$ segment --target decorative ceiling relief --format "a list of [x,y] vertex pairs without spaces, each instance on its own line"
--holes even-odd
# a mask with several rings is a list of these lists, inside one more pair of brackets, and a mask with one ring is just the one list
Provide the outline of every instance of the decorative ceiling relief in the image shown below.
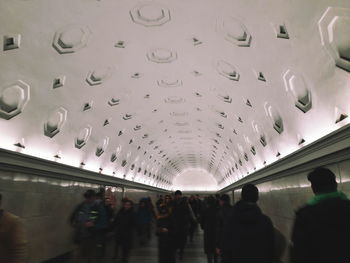
[[166,98],[164,101],[169,104],[179,104],[184,103],[187,101],[183,98],[178,96],[173,96]]
[[277,38],[288,39],[290,38],[285,24],[281,24],[276,26],[276,32]]
[[106,67],[106,68],[97,69],[89,72],[86,79],[87,83],[91,86],[103,84],[102,83],[111,76],[112,69],[110,67]]
[[91,135],[92,129],[92,128],[89,124],[88,126],[82,129],[79,134],[75,139],[75,147],[79,149],[80,149],[84,146],[85,146]]
[[25,7],[16,1],[2,1],[0,5],[1,34],[0,67],[0,148],[26,153],[37,152],[39,157],[51,151],[47,159],[70,165],[106,176],[111,176],[173,190],[177,177],[188,169],[195,168],[203,169],[213,178],[216,189],[221,189],[257,171],[264,165],[269,165],[290,153],[294,149],[300,149],[330,133],[349,124],[350,22],[350,0],[296,0],[283,2],[283,10],[277,10],[281,1],[271,0],[268,6],[247,1],[178,1],[171,0],[91,1],[71,0],[63,1],[27,1]]
[[217,70],[219,74],[231,80],[238,81],[240,76],[235,67],[229,63],[223,60],[218,60],[215,65]]
[[65,85],[66,77],[64,76],[58,76],[60,77],[55,78],[53,82],[53,87],[54,89],[62,87]]
[[169,9],[162,5],[154,2],[144,2],[137,5],[131,10],[130,9],[130,14],[131,18],[134,23],[142,25],[148,27],[160,26],[170,21],[171,20],[170,11]]
[[157,83],[159,87],[166,88],[174,88],[179,87],[183,85],[183,82],[180,80],[171,81],[165,80],[158,80]]
[[111,98],[108,102],[109,105],[111,106],[115,106],[120,104],[120,99],[116,98]]
[[61,107],[51,113],[48,118],[44,125],[44,134],[49,137],[51,138],[58,134],[60,132],[64,125],[67,119],[67,111],[65,108]]
[[69,25],[62,28],[55,33],[53,41],[53,46],[57,51],[59,54],[73,53],[85,47],[86,46],[89,39],[90,34],[90,30],[85,26],[75,25]]
[[251,43],[252,37],[250,33],[248,31],[245,25],[237,19],[235,18],[229,17],[227,18],[218,20],[217,25],[218,31],[223,35],[225,39],[233,44],[238,46],[241,47],[249,47]]
[[163,48],[153,48],[155,49],[152,49],[147,53],[147,57],[149,61],[157,63],[170,63],[177,59],[177,53],[169,49]]
[[105,137],[99,144],[96,149],[96,152],[95,153],[97,157],[99,157],[104,153],[108,146],[109,142],[109,137]]
[[21,113],[24,109],[27,103],[30,99],[30,86],[21,80],[17,80],[17,81],[3,87],[0,87],[0,117],[8,120],[12,118]]
[[302,75],[293,74],[289,69],[283,76],[287,92],[290,92],[294,98],[295,102],[295,106],[300,110],[305,113],[309,111],[312,107],[312,103],[311,94],[310,90],[307,88],[305,80]]
[[350,36],[349,32],[350,28],[350,8],[329,7],[325,12],[319,22],[319,28],[321,36],[321,41],[323,46],[327,49],[330,54],[334,59],[337,66],[341,68],[350,72]]
[[284,130],[283,120],[282,118],[275,108],[270,104],[269,103],[265,103],[264,108],[265,106],[265,111],[267,115],[270,119],[273,125],[273,127],[280,135]]
[[12,34],[10,35],[5,35],[3,38],[3,50],[6,51],[10,50],[17,49],[20,47],[21,41],[21,35],[17,34]]

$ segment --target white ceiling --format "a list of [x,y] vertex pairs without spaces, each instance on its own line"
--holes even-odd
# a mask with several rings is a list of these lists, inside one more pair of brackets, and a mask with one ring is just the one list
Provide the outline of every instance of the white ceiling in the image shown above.
[[350,0],[301,0],[289,1],[267,0],[162,0],[156,1],[112,0],[1,0],[0,5],[0,87],[0,147],[96,171],[101,168],[104,173],[164,188],[170,188],[174,177],[189,168],[203,168],[213,175],[221,188],[335,130],[347,123],[348,119],[338,122],[341,115],[348,116],[350,108]]

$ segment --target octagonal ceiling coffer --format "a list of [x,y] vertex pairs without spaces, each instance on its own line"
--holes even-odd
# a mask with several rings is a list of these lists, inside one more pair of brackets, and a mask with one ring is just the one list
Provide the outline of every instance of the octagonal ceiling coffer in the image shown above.
[[250,33],[248,31],[246,27],[242,22],[235,18],[229,17],[226,18],[221,20],[218,20],[217,27],[218,31],[223,35],[226,40],[235,45],[241,47],[249,47],[251,43],[252,37]]
[[183,82],[180,80],[171,80],[173,81],[165,80],[158,80],[157,83],[159,87],[168,88],[174,88],[179,87],[183,85]]
[[89,72],[86,79],[87,83],[91,86],[98,85],[102,84],[104,81],[110,77],[112,69],[110,67],[106,67],[106,68],[95,69],[95,70]]
[[47,120],[44,125],[44,134],[49,137],[51,138],[53,137],[60,132],[65,123],[67,119],[67,111],[65,108],[61,107],[60,107],[50,114]]
[[7,85],[0,89],[0,117],[8,120],[14,117],[22,112],[30,98],[30,86],[21,80],[17,80],[16,82]]
[[294,74],[289,70],[283,75],[285,86],[286,86],[286,90],[291,93],[294,98],[295,104],[295,106],[303,112],[305,113],[309,111],[312,107],[312,103],[311,94],[310,90],[307,87],[306,82],[303,76],[302,75]]
[[266,113],[270,119],[273,125],[274,130],[281,134],[284,130],[283,120],[279,113],[268,103],[265,103],[265,109]]
[[234,66],[227,62],[223,60],[218,60],[215,65],[216,68],[219,74],[231,80],[238,81],[240,76],[237,70]]
[[100,157],[105,151],[108,146],[109,142],[109,138],[107,137],[105,137],[99,144],[96,149],[96,152],[95,153],[97,157]]
[[75,147],[79,149],[81,149],[86,144],[89,139],[91,135],[92,127],[88,125],[88,126],[82,129],[77,137],[76,136],[75,143]]
[[171,20],[170,11],[169,9],[164,6],[154,2],[144,2],[146,3],[141,3],[137,5],[131,10],[130,9],[130,14],[131,18],[134,23],[142,25],[148,27],[160,26],[170,21]]
[[153,48],[155,49],[151,49],[147,54],[147,57],[149,61],[157,63],[170,63],[177,59],[177,54],[176,52],[169,49],[163,48]]
[[350,72],[350,33],[349,35],[350,27],[350,8],[329,7],[325,12],[322,17],[318,23],[321,36],[321,40],[322,44],[328,51],[335,61],[335,64],[339,67],[345,70]]
[[53,41],[53,46],[57,51],[59,54],[73,53],[81,49],[86,46],[87,43],[90,35],[90,31],[86,26],[74,25],[69,25],[65,27],[64,27],[56,32]]

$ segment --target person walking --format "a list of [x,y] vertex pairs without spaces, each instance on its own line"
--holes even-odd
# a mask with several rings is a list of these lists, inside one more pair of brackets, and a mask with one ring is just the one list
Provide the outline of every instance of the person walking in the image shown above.
[[259,197],[259,192],[257,187],[251,184],[248,184],[242,187],[241,200],[234,205],[230,212],[227,220],[224,225],[224,235],[222,249],[224,263],[251,263],[255,262],[264,263],[269,263],[273,262],[274,256],[274,229],[270,218],[263,214],[257,204]]
[[230,197],[226,194],[224,194],[220,196],[219,201],[219,209],[217,213],[216,226],[216,234],[215,238],[216,248],[216,253],[222,257],[223,257],[222,253],[222,249],[223,245],[222,242],[224,234],[224,223],[227,219],[231,210],[232,206],[230,204]]
[[84,193],[84,201],[77,206],[72,213],[69,219],[71,225],[74,229],[74,242],[76,245],[74,256],[74,262],[81,263],[91,263],[95,262],[97,249],[96,248],[96,229],[95,227],[98,220],[99,216],[98,208],[95,202],[96,194],[94,190],[90,189]]
[[309,173],[307,178],[311,183],[312,190],[315,195],[305,206],[299,209],[296,213],[292,234],[292,244],[290,256],[290,263],[314,263],[345,262],[349,262],[349,245],[348,243],[350,235],[350,202],[347,197],[343,192],[337,190],[337,184],[335,176],[333,172],[327,168],[319,167]]
[[134,233],[136,226],[135,215],[132,201],[127,199],[123,199],[123,206],[118,212],[116,216],[114,221],[115,233],[115,251],[113,259],[117,261],[119,254],[119,249],[121,249],[121,263],[127,263],[129,258],[130,251],[132,247],[133,243],[133,239]]
[[175,263],[176,259],[175,234],[175,224],[173,219],[171,215],[171,210],[167,207],[165,203],[160,203],[158,207],[159,207],[159,214],[157,215],[156,228],[156,234],[158,238],[158,263]]
[[217,205],[216,200],[213,196],[209,196],[207,200],[207,207],[203,212],[200,223],[202,230],[203,228],[204,234],[204,249],[205,253],[207,256],[207,262],[210,263],[217,263],[218,261],[218,256],[216,252],[216,235],[217,213],[218,209]]

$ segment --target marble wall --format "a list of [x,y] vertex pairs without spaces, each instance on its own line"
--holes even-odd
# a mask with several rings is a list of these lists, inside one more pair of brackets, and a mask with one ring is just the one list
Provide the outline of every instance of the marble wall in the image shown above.
[[[264,213],[270,216],[276,228],[285,236],[290,244],[291,233],[295,214],[295,212],[298,208],[304,205],[307,201],[313,197],[313,194],[310,186],[310,182],[307,179],[307,175],[311,170],[290,176],[265,182],[257,185],[260,192],[260,199],[258,203]],[[342,191],[350,197],[350,158],[349,160],[326,166],[334,172],[337,178],[338,186],[338,190]],[[240,199],[241,189],[236,189],[234,192],[234,198],[236,202]],[[284,262],[288,262],[288,250],[287,248],[284,258]]]
[[[17,173],[0,171],[0,193],[3,195],[2,208],[22,218],[27,234],[29,242],[29,252],[28,250],[29,263],[38,263],[66,253],[73,249],[72,236],[72,230],[68,222],[68,219],[75,206],[83,200],[82,196],[85,191],[92,188],[97,190],[101,185],[72,181],[55,179]],[[157,195],[147,191],[143,191],[132,189],[126,189],[125,195],[135,201],[144,196],[151,196],[155,197]],[[123,195],[121,188],[111,187],[110,192],[115,197],[116,205],[116,209],[120,208],[121,199]]]

